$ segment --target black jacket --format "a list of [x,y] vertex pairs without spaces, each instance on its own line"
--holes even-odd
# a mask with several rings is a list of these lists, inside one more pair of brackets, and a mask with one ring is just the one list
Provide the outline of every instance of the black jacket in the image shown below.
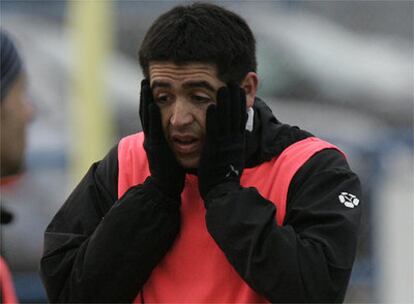
[[[225,253],[231,264],[249,285],[272,302],[343,302],[356,251],[361,208],[348,208],[339,203],[338,195],[344,191],[361,197],[359,178],[350,169],[343,155],[335,149],[326,149],[313,156],[297,173],[290,184],[284,226],[275,226],[275,207],[255,190],[244,188],[221,196],[220,186],[213,190],[206,199],[219,200],[220,208],[208,208],[206,216],[207,227],[210,233]],[[45,233],[44,253],[41,262],[41,274],[50,302],[132,302],[151,272],[171,246],[180,228],[179,202],[171,201],[148,182],[129,189],[121,199],[117,200],[118,160],[115,146],[103,160],[94,164],[53,219]],[[261,100],[257,99],[255,103],[254,131],[247,134],[246,167],[253,167],[279,155],[285,148],[296,142],[313,135],[294,127],[280,123]],[[224,240],[240,238],[238,248],[228,247]],[[249,221],[251,229],[245,230],[244,221]]]

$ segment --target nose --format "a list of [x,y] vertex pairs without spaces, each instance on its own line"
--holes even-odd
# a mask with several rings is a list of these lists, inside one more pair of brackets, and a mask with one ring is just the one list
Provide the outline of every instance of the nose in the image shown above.
[[186,101],[181,99],[177,99],[173,106],[172,111],[170,118],[170,125],[176,128],[182,127],[188,125],[192,123],[194,119],[191,109],[191,105],[186,102]]

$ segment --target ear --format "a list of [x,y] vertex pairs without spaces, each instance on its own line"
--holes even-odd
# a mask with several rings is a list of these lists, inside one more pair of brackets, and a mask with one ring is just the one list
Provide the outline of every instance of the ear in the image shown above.
[[245,90],[246,96],[246,108],[252,107],[253,106],[257,91],[258,87],[258,82],[259,82],[257,74],[254,72],[248,72],[241,84],[241,87]]

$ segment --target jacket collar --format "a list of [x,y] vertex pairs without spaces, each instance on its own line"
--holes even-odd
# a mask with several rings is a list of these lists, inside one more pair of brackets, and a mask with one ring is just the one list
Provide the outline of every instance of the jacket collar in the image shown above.
[[274,157],[279,155],[284,149],[295,142],[306,138],[313,135],[296,127],[281,123],[273,114],[271,110],[264,101],[257,97],[256,97],[253,108],[254,112],[253,127],[253,131],[246,131],[246,161],[245,166],[248,168],[256,166],[264,162],[268,161]]

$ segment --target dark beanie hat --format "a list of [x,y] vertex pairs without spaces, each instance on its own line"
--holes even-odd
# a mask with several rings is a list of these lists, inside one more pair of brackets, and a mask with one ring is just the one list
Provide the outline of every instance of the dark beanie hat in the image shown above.
[[11,86],[14,82],[19,74],[22,68],[22,64],[21,59],[14,44],[7,34],[2,30],[0,31],[1,39],[0,45],[1,47],[1,67],[0,65],[1,79],[0,81],[1,85],[1,102],[7,94]]

